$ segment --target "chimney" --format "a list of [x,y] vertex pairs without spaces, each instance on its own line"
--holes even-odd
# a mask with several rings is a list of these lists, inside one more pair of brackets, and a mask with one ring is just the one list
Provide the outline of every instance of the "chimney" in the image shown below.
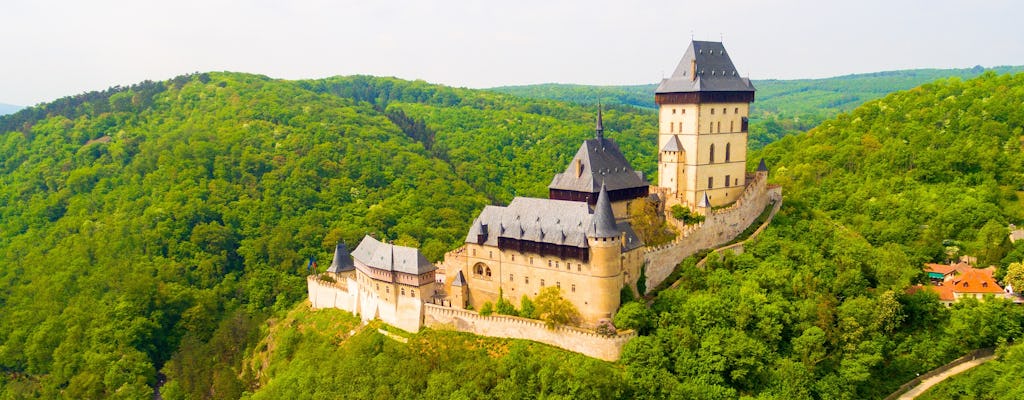
[[696,79],[697,75],[696,67],[697,63],[696,59],[695,58],[691,60],[691,81],[693,81]]

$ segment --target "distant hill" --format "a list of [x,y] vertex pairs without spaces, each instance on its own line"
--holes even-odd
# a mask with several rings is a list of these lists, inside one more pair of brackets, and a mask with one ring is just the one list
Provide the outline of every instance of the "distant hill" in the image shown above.
[[24,108],[25,107],[13,105],[10,104],[0,103],[0,116],[14,113]]
[[[993,71],[1000,74],[1024,71],[1024,66],[1002,66],[988,69],[978,66],[964,69],[914,69],[849,75],[819,79],[779,80],[754,80],[757,93],[751,112],[751,147],[758,148],[786,135],[807,130],[841,112],[849,111],[863,103],[896,91],[909,89],[942,78],[956,77],[962,79],[970,79],[986,71]],[[599,86],[556,84],[532,85],[496,87],[488,90],[496,91],[522,97],[552,99],[583,104],[622,104],[654,110],[654,92],[658,84],[617,86]]]

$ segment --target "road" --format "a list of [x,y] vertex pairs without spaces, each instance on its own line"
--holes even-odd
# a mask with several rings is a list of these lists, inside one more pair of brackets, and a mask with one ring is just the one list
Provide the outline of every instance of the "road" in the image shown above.
[[967,361],[933,377],[926,379],[916,386],[898,398],[900,400],[909,400],[914,399],[936,384],[948,378],[995,358],[995,355],[982,357]]

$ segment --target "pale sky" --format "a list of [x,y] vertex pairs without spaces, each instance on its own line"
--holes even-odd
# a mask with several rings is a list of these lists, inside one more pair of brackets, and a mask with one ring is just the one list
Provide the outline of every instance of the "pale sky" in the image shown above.
[[298,79],[357,74],[388,76],[473,88],[553,82],[609,85],[655,83],[672,71],[691,39],[723,41],[740,73],[755,79],[813,78],[911,68],[954,68],[1024,64],[1024,1],[774,1],[556,1],[337,1],[315,0],[272,1],[188,0],[161,1],[139,0],[0,0],[0,103],[31,105],[65,96],[146,80],[163,80],[189,72],[232,71],[262,74],[277,78]]

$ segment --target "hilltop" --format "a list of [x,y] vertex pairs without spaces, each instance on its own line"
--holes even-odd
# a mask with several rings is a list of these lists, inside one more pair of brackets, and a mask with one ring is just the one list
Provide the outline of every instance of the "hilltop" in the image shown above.
[[24,108],[25,107],[13,105],[10,104],[0,103],[0,116],[8,114],[11,114],[20,110]]
[[[534,393],[593,398],[735,397],[790,398],[879,398],[917,373],[944,363],[973,348],[993,345],[1022,330],[1022,312],[1001,302],[966,303],[947,310],[926,293],[908,295],[902,290],[921,277],[920,262],[945,260],[949,246],[1002,265],[1024,254],[1004,244],[1006,222],[1020,222],[1021,148],[1024,75],[985,74],[975,80],[945,80],[871,101],[804,134],[789,136],[748,157],[753,164],[762,154],[788,198],[771,227],[741,255],[712,256],[703,271],[687,259],[677,271],[680,287],[659,292],[651,307],[628,302],[615,324],[640,330],[618,364],[604,363],[545,346],[429,331],[411,338],[409,347],[365,330],[343,342],[326,328],[352,326],[347,315],[309,315],[302,309],[307,260],[314,256],[324,265],[337,239],[352,245],[365,233],[418,247],[434,260],[464,238],[468,222],[485,204],[507,202],[514,195],[543,196],[550,176],[566,165],[575,145],[592,133],[593,107],[362,75],[293,82],[240,73],[206,73],[73,96],[0,118],[0,386],[0,394],[12,397],[148,397],[159,370],[168,376],[168,397],[275,397],[302,392],[339,393],[360,384],[353,397],[387,396],[378,371],[397,369],[407,387],[386,389],[419,397],[449,397],[454,393]],[[604,125],[639,171],[654,172],[653,113],[620,104],[606,111]],[[429,349],[450,344],[458,358],[438,359]]]

